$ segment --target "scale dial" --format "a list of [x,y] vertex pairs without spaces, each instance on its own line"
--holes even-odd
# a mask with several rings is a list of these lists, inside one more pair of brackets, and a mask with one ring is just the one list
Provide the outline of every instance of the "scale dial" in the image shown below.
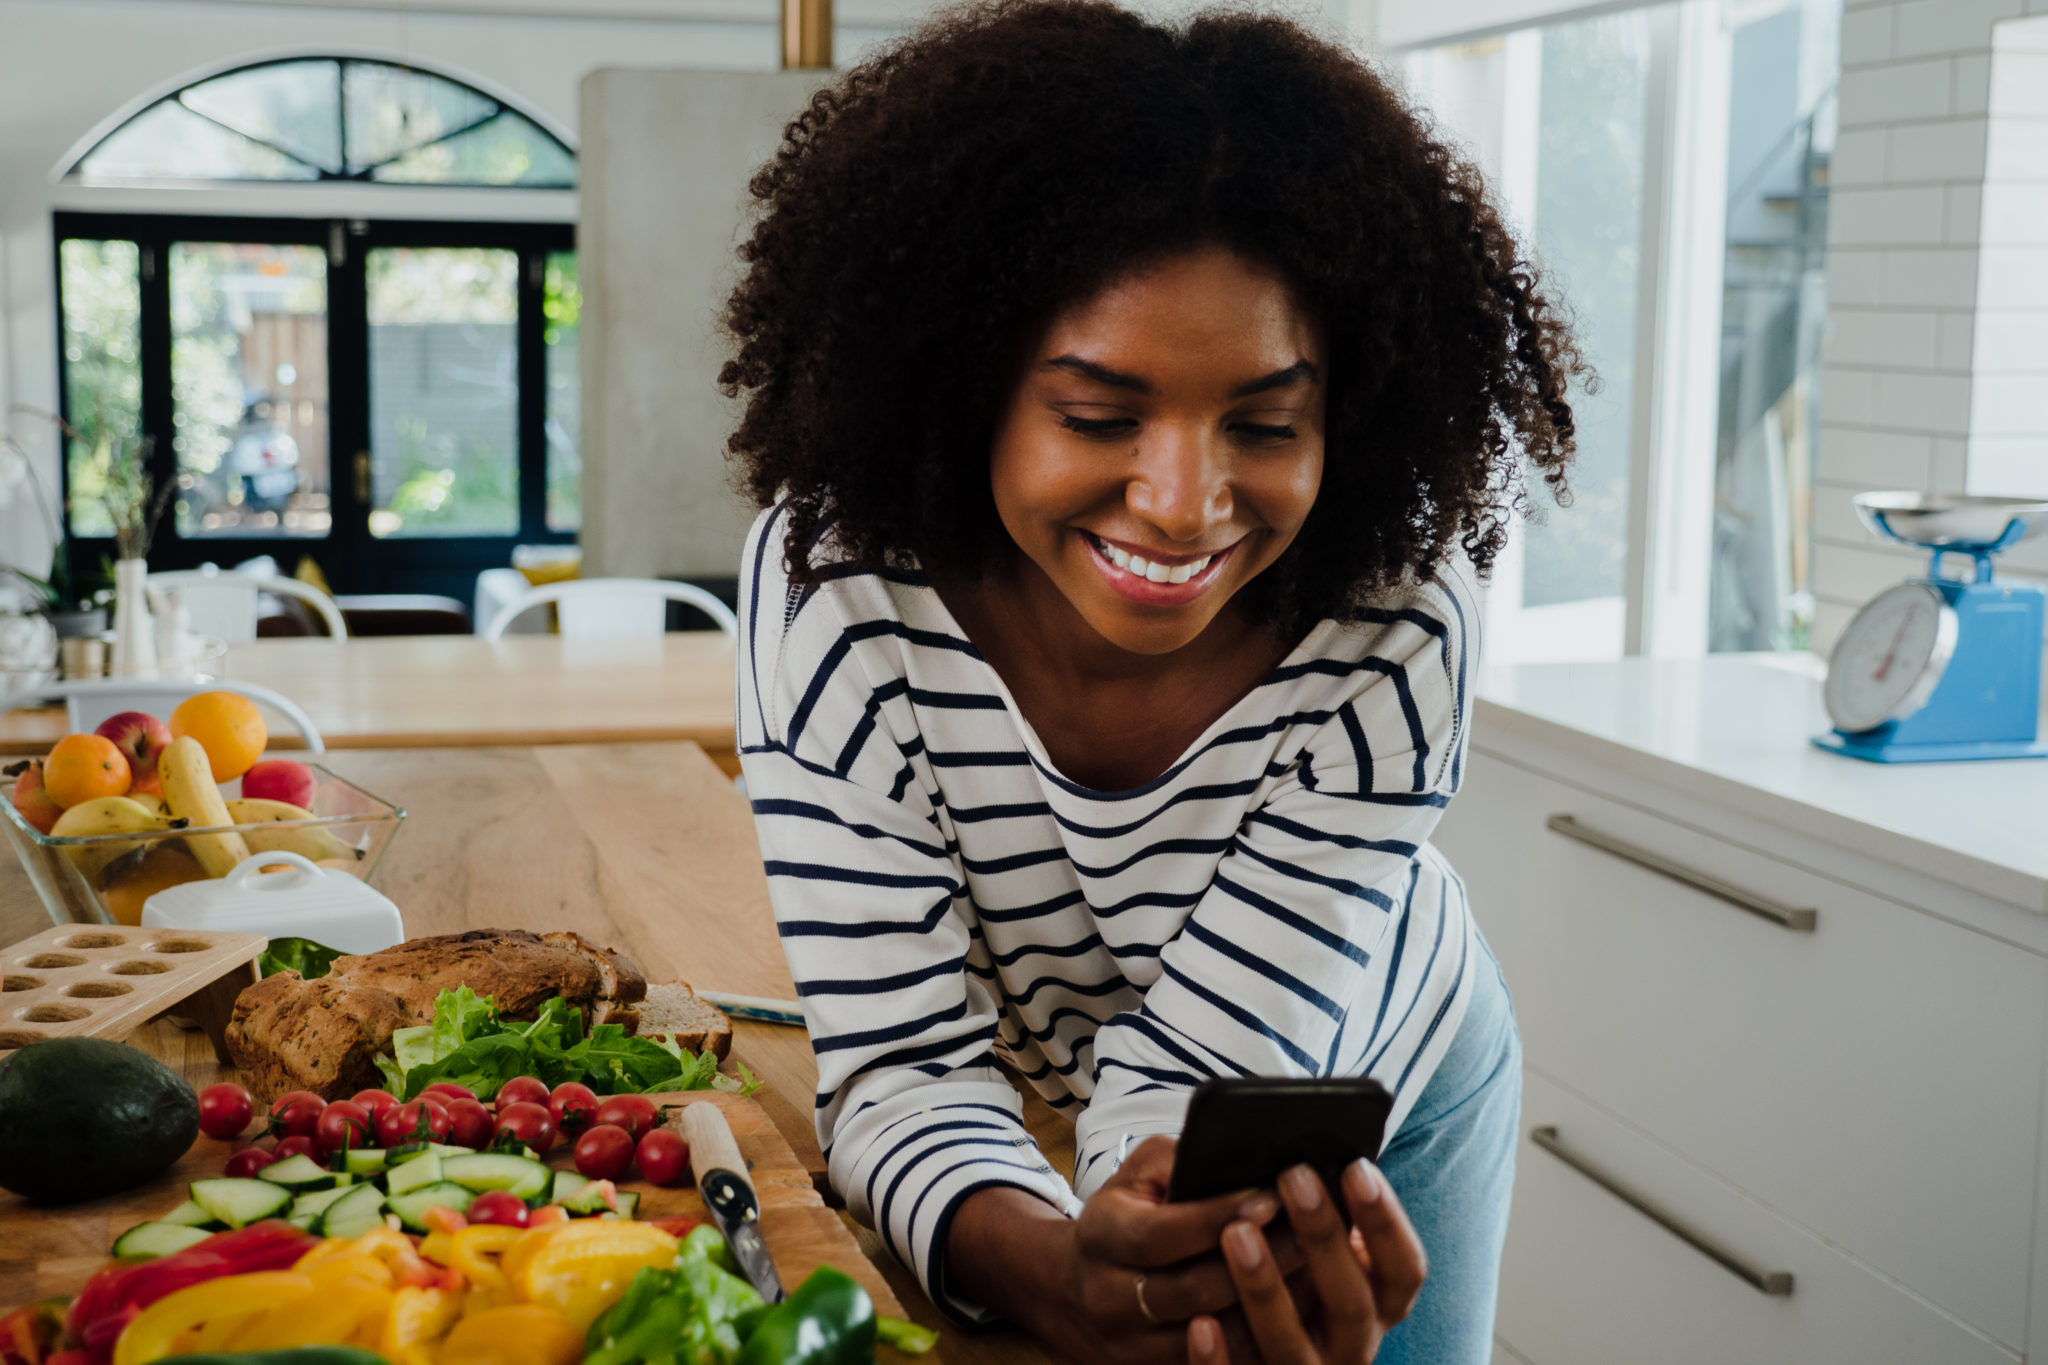
[[1841,732],[1858,733],[1911,715],[1927,701],[1939,683],[1955,646],[1958,618],[1938,589],[1926,583],[1908,582],[1892,587],[1865,605],[1851,621],[1833,650],[1824,690],[1825,703],[1831,720]]

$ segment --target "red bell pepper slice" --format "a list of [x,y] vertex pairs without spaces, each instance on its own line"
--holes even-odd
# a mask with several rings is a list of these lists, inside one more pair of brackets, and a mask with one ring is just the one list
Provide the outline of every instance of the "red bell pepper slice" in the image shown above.
[[109,1365],[118,1335],[144,1308],[180,1289],[226,1275],[290,1269],[319,1239],[274,1219],[215,1235],[184,1250],[148,1261],[112,1264],[93,1276],[71,1305],[66,1324],[72,1346],[84,1352],[90,1365]]

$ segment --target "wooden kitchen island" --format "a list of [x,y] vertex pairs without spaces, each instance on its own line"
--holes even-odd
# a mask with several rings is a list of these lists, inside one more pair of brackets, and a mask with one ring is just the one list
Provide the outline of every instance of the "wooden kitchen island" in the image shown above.
[[[324,762],[343,776],[409,811],[374,881],[401,908],[410,937],[481,928],[569,929],[634,956],[651,981],[683,979],[699,989],[789,999],[795,995],[776,934],[747,801],[697,744],[669,743],[371,750],[331,753]],[[734,1053],[766,1083],[756,1096],[804,1165],[823,1173],[810,1113],[818,1073],[807,1035],[801,1029],[736,1021]],[[1018,1331],[968,1335],[944,1325],[913,1280],[865,1229],[854,1229],[863,1250],[883,1271],[912,1317],[943,1332],[939,1354],[948,1365],[1017,1365],[1051,1359]],[[197,1088],[223,1075],[204,1036],[157,1023],[130,1039],[173,1062]],[[11,860],[0,866],[0,946],[47,928],[48,920],[22,869]],[[1027,1093],[1026,1117],[1054,1165],[1072,1170],[1072,1127]]]

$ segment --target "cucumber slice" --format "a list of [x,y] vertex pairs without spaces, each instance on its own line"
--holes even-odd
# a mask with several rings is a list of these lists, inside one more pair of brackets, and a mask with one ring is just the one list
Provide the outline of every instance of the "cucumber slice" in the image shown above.
[[565,1170],[555,1171],[548,1202],[567,1205],[576,1194],[591,1182],[577,1171]]
[[293,1200],[292,1191],[279,1184],[262,1179],[219,1178],[192,1182],[189,1189],[191,1199],[212,1216],[234,1230],[281,1214]]
[[427,1211],[436,1206],[447,1207],[459,1213],[466,1211],[476,1194],[461,1185],[444,1181],[425,1186],[389,1199],[389,1208],[398,1215],[408,1229],[417,1232],[427,1232],[425,1221]]
[[425,1153],[387,1171],[384,1177],[387,1193],[394,1197],[416,1189],[443,1181],[443,1159],[437,1154]]
[[632,1220],[635,1216],[640,1196],[637,1192],[621,1190],[616,1193],[616,1210],[600,1210],[598,1217]]
[[390,1156],[385,1150],[376,1148],[354,1148],[335,1153],[330,1161],[330,1169],[360,1177],[373,1176],[385,1170]]
[[[613,1182],[585,1181],[581,1187],[567,1197],[554,1200],[573,1215],[593,1215],[612,1211],[620,1197]],[[605,1197],[608,1193],[613,1197],[609,1200]]]
[[339,1187],[331,1189],[305,1193],[298,1196],[290,1207],[288,1221],[295,1221],[302,1216],[318,1216],[347,1194],[350,1187]]
[[436,1143],[429,1142],[428,1147],[431,1152],[444,1157],[451,1156],[472,1155],[476,1153],[478,1149],[459,1145]]
[[425,1141],[415,1141],[384,1149],[387,1168],[403,1164],[431,1151],[435,1145]]
[[264,1167],[259,1173],[259,1178],[294,1191],[307,1191],[331,1188],[336,1184],[337,1176],[307,1155],[300,1154]]
[[383,1225],[384,1195],[373,1184],[360,1184],[345,1191],[342,1197],[323,1210],[320,1217],[320,1232],[324,1238],[354,1238]]
[[217,1228],[220,1224],[213,1216],[196,1203],[189,1199],[156,1221],[176,1225],[210,1228]]
[[117,1258],[154,1258],[181,1251],[211,1237],[212,1233],[201,1228],[158,1221],[138,1224],[121,1235],[113,1244],[112,1253]]
[[287,1224],[304,1232],[317,1233],[321,1214],[308,1212],[310,1213],[292,1213],[284,1220]]
[[542,1195],[552,1187],[554,1172],[542,1162],[526,1157],[489,1153],[447,1158],[441,1162],[442,1177],[479,1193],[492,1190],[507,1190],[520,1199],[530,1200]]

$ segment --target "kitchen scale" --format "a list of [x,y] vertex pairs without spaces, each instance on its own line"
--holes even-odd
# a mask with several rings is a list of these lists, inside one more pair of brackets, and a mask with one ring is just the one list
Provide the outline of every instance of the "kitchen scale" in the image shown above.
[[[1824,750],[1879,763],[1958,761],[2048,756],[2048,743],[2038,738],[2045,591],[2037,585],[1994,579],[1993,556],[2048,529],[2048,501],[1904,492],[1858,494],[1853,503],[1864,525],[1882,537],[1932,551],[1928,575],[1895,585],[1867,603],[1848,624],[1831,657],[1823,698],[1835,729],[1812,740]],[[1969,556],[1975,572],[1967,582],[1942,576],[1944,556]]]

